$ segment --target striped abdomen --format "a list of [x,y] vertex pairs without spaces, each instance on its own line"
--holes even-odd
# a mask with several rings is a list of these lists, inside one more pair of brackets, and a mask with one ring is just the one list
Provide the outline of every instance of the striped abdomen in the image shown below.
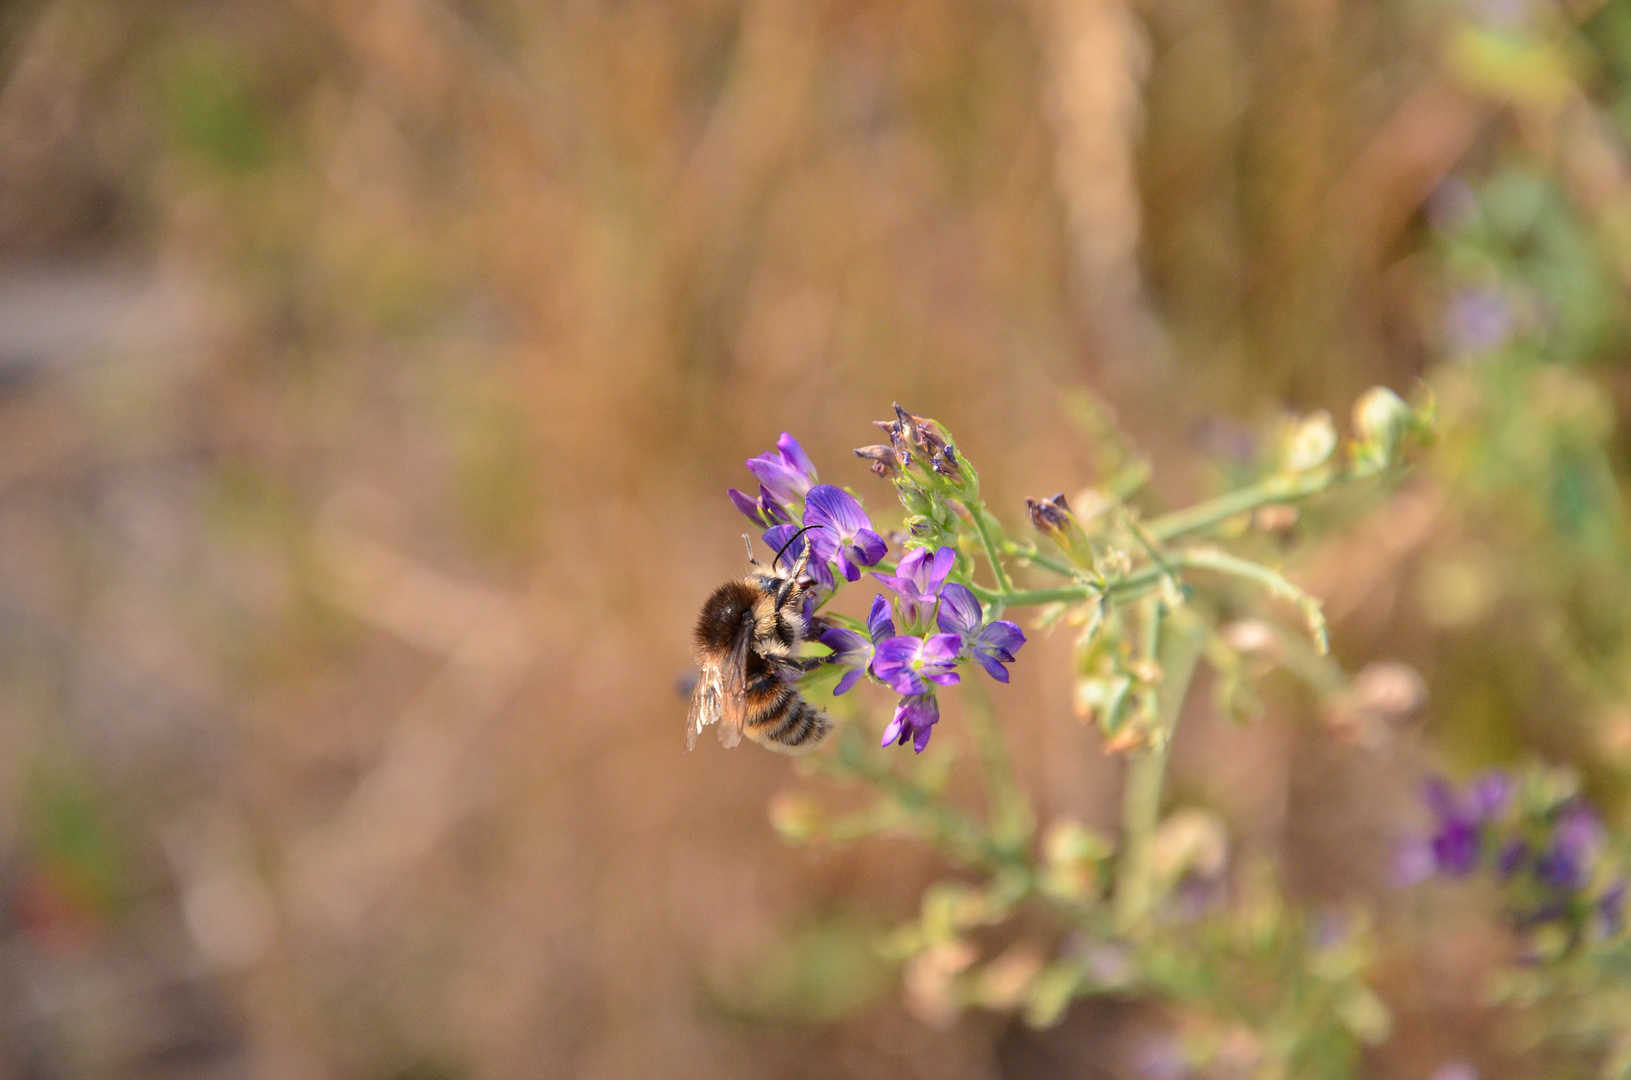
[[831,723],[821,711],[812,706],[789,684],[778,680],[764,695],[750,695],[751,712],[745,726],[746,734],[769,748],[801,752],[812,748],[822,740],[831,729]]

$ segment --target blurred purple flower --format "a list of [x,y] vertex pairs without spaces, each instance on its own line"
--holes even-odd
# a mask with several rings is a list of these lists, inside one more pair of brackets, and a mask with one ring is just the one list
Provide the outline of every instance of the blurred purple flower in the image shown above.
[[858,580],[862,567],[875,565],[884,557],[887,548],[858,501],[846,491],[831,485],[821,484],[810,488],[807,493],[804,520],[805,526],[820,526],[812,534],[813,560],[835,564],[849,582]]
[[1394,885],[1402,888],[1417,885],[1431,878],[1437,870],[1437,863],[1431,843],[1427,836],[1409,836],[1399,845],[1394,857],[1391,878]]
[[911,739],[916,753],[921,753],[928,745],[933,726],[940,719],[937,700],[933,692],[902,696],[897,705],[893,719],[884,732],[881,746],[902,745]]
[[1446,329],[1452,345],[1459,351],[1474,353],[1489,352],[1504,344],[1513,330],[1514,314],[1510,303],[1500,292],[1490,289],[1468,289],[1459,293],[1451,300],[1446,316]]
[[957,635],[962,644],[958,660],[970,658],[979,663],[991,677],[1002,683],[1009,682],[1009,672],[1004,665],[1015,660],[1014,654],[1027,640],[1016,623],[1003,619],[983,625],[983,609],[974,594],[962,584],[950,583],[943,587],[937,621],[941,632]]
[[955,563],[956,553],[952,548],[941,548],[933,552],[919,547],[902,558],[893,576],[874,572],[872,576],[894,592],[899,599],[899,612],[904,628],[915,631],[926,629],[933,620],[945,579]]
[[1468,1062],[1456,1060],[1443,1063],[1432,1075],[1431,1080],[1479,1080],[1479,1075],[1476,1069]]
[[761,485],[758,500],[735,488],[728,489],[727,494],[737,509],[762,528],[768,528],[792,522],[791,514],[787,507],[777,500],[767,488]]
[[821,635],[820,642],[834,651],[826,662],[848,668],[832,692],[836,696],[844,693],[852,687],[872,662],[877,644],[894,636],[895,630],[891,620],[889,604],[883,596],[875,596],[867,621],[869,637],[841,627],[830,628]]
[[1552,846],[1535,860],[1535,875],[1544,883],[1558,890],[1571,891],[1582,888],[1590,882],[1592,865],[1603,827],[1593,810],[1581,803],[1573,803],[1559,816],[1553,833]]
[[892,637],[877,645],[871,667],[873,676],[903,695],[919,695],[929,692],[928,684],[951,685],[960,682],[960,677],[955,668],[962,641],[955,634],[940,634],[927,638],[906,635]]
[[[1511,799],[1513,787],[1510,777],[1496,769],[1477,776],[1470,784],[1463,798],[1443,778],[1433,777],[1426,785],[1424,800],[1437,819],[1436,827],[1426,839],[1412,841],[1401,851],[1395,866],[1395,877],[1406,885],[1421,880],[1435,872],[1456,876],[1464,876],[1476,869],[1483,855],[1488,825],[1504,813]],[[1431,868],[1424,864],[1424,854],[1431,857]]]

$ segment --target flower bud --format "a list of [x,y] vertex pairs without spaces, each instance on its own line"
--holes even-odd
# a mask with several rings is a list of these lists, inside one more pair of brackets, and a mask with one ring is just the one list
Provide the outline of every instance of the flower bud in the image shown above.
[[900,475],[901,461],[891,445],[873,445],[855,449],[854,454],[860,458],[870,460],[870,469],[880,477],[891,481]]
[[1040,500],[1029,498],[1025,500],[1030,520],[1036,529],[1051,540],[1078,566],[1092,566],[1094,562],[1093,552],[1085,533],[1062,492],[1048,499]]
[[1330,414],[1322,410],[1312,414],[1301,421],[1292,432],[1285,446],[1285,464],[1287,469],[1293,472],[1305,472],[1319,467],[1329,460],[1336,449],[1338,436]]
[[1355,404],[1353,414],[1355,429],[1365,449],[1376,456],[1382,465],[1392,461],[1405,434],[1413,423],[1413,414],[1408,404],[1389,388],[1379,386],[1371,389],[1361,396]]

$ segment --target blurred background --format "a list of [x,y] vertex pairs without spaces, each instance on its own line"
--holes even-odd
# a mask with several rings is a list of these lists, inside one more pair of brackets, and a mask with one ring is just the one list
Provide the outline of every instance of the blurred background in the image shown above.
[[[1156,466],[1153,501],[1175,506],[1250,473],[1285,410],[1346,412],[1365,386],[1434,387],[1445,437],[1403,483],[1316,514],[1324,540],[1285,540],[1294,576],[1328,601],[1336,655],[1349,667],[1400,660],[1427,679],[1429,705],[1412,725],[1361,730],[1286,683],[1248,729],[1195,710],[1178,742],[1175,789],[1228,819],[1240,848],[1276,858],[1292,896],[1373,905],[1389,932],[1377,984],[1397,1023],[1366,1074],[1425,1078],[1446,1059],[1517,1077],[1532,1065],[1502,1048],[1480,982],[1507,947],[1494,921],[1388,890],[1387,861],[1426,766],[1466,770],[1533,757],[1572,763],[1618,823],[1631,756],[1631,559],[1623,511],[1631,346],[1631,0],[218,0],[4,0],[0,24],[0,1076],[49,1078],[1177,1077],[1138,1057],[1136,1007],[1083,1006],[1045,1034],[987,1014],[939,1030],[908,1015],[872,935],[909,915],[940,862],[904,840],[800,851],[775,838],[764,807],[799,778],[781,757],[682,741],[690,621],[708,590],[742,569],[742,521],[722,495],[784,429],[885,518],[892,493],[851,456],[895,400],[951,426],[1016,535],[1023,500],[1103,479],[1102,399]],[[1038,634],[996,702],[1014,756],[1042,811],[1112,825],[1120,772],[1069,708],[1068,640]]]

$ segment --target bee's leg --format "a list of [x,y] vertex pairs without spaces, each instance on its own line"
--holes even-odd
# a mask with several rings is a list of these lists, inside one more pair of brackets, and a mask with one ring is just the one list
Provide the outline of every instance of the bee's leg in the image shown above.
[[802,577],[809,564],[812,548],[812,544],[806,535],[803,547],[789,575],[789,580],[795,582]]
[[825,662],[825,657],[780,657],[776,659],[777,674],[783,681],[794,682],[802,675],[818,668]]

